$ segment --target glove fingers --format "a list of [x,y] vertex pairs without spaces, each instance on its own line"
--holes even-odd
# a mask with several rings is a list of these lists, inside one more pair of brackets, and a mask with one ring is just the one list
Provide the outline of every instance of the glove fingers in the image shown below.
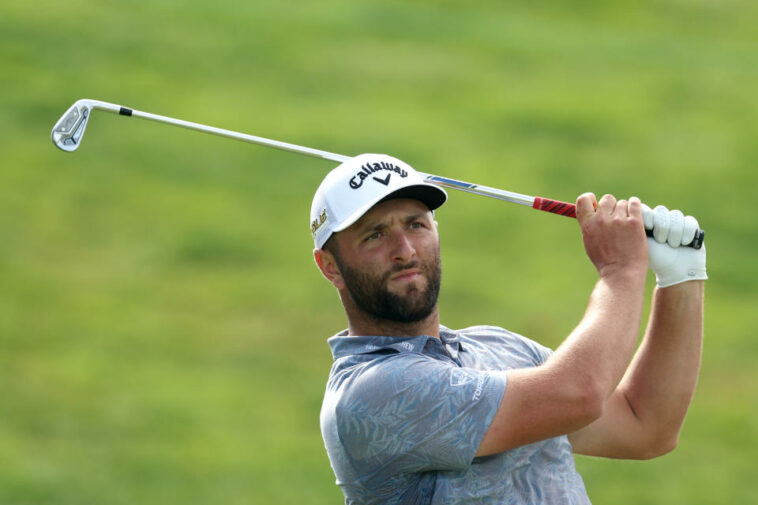
[[642,213],[644,225],[645,229],[652,230],[654,226],[654,213],[650,207],[643,203],[642,204]]
[[656,276],[656,281],[659,288],[664,288],[677,284],[693,280],[703,280],[708,279],[705,264],[705,244],[699,250],[680,246],[692,244],[700,225],[693,216],[684,216],[682,212],[678,210],[669,211],[665,206],[658,206],[651,210],[643,204],[643,219],[646,229],[652,229],[652,237],[648,238],[649,266]]
[[653,237],[657,242],[662,243],[666,242],[669,232],[669,211],[665,206],[659,205],[653,209],[654,215]]
[[669,232],[667,238],[668,245],[675,248],[682,246],[682,240],[684,224],[684,216],[682,212],[678,210],[669,211]]
[[688,245],[694,240],[696,233],[699,229],[699,223],[694,217],[690,216],[684,216],[683,232],[681,242],[682,245]]

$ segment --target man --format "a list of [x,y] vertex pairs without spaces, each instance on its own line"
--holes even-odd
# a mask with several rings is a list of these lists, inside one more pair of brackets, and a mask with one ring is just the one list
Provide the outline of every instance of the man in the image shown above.
[[[507,330],[485,325],[456,331],[441,325],[437,301],[441,275],[438,227],[432,212],[447,200],[443,189],[424,182],[409,165],[386,155],[364,154],[351,159],[329,173],[314,196],[311,213],[315,260],[321,272],[336,287],[347,316],[348,329],[329,339],[334,358],[321,411],[321,429],[332,466],[348,504],[589,504],[581,477],[574,468],[573,453],[615,458],[648,459],[673,450],[694,390],[701,354],[705,251],[681,246],[691,241],[698,226],[694,218],[658,206],[653,212],[636,198],[618,201],[608,194],[597,201],[591,193],[577,199],[577,215],[586,252],[599,274],[583,319],[555,352]],[[658,282],[644,339],[636,352],[648,264],[654,271]],[[654,239],[646,239],[645,227],[654,231]]]

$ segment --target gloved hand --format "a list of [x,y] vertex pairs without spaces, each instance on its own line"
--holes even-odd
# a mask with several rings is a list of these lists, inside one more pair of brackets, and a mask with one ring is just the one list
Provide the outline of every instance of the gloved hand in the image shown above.
[[693,280],[704,280],[708,278],[706,272],[706,250],[704,243],[700,249],[695,249],[685,246],[692,242],[699,227],[697,220],[691,216],[684,216],[682,212],[678,210],[669,211],[665,206],[658,206],[651,210],[647,205],[642,204],[645,229],[653,231],[653,237],[648,237],[649,261],[649,267],[655,273],[657,286],[662,288]]

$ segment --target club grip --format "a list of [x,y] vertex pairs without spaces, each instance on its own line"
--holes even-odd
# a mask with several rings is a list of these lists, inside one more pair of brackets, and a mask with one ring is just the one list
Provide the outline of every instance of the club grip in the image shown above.
[[[533,208],[539,210],[574,218],[576,217],[576,205],[569,203],[550,199],[542,197],[534,197]],[[696,249],[700,249],[702,246],[704,241],[705,231],[699,228],[695,234],[695,236],[692,241],[686,246]],[[646,235],[650,237],[653,235],[652,230],[646,230]]]
[[541,197],[534,197],[533,208],[539,210],[553,213],[573,218],[576,218],[576,206],[573,204],[564,202]]

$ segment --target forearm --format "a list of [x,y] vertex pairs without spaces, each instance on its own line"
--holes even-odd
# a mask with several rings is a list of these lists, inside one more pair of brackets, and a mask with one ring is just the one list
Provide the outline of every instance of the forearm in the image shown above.
[[653,439],[653,443],[662,443],[673,449],[694,392],[700,365],[702,348],[704,281],[691,281],[662,289],[656,289],[650,318],[643,341],[621,385],[621,389],[645,432]]
[[601,278],[593,290],[586,314],[579,325],[542,366],[508,370],[508,385],[502,401],[476,454],[480,456],[496,453],[529,443],[573,432],[587,426],[602,415],[606,400],[618,383],[630,361],[635,348],[642,310],[645,270],[630,269],[623,276],[613,279]]
[[644,270],[642,275],[636,271],[624,272],[623,277],[610,279],[600,278],[593,292],[585,315],[577,327],[551,357],[547,364],[569,380],[577,378],[596,391],[602,401],[607,399],[617,387],[625,372],[633,355],[639,332],[644,294]]

